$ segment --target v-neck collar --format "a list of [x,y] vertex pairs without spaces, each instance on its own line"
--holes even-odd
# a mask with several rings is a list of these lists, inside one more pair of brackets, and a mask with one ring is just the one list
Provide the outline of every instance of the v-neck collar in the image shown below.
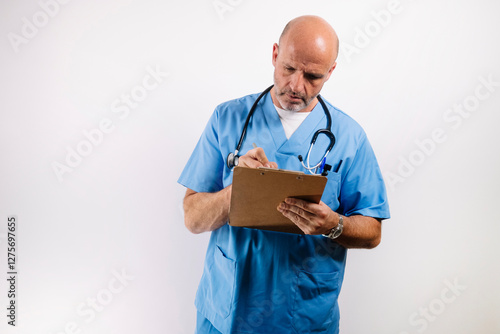
[[325,117],[321,104],[318,102],[311,112],[295,131],[289,139],[286,138],[286,135],[280,119],[272,100],[270,92],[264,98],[262,107],[266,122],[276,147],[276,151],[285,154],[295,154],[296,152],[297,145],[302,145],[307,139],[312,137],[313,133],[318,129],[326,127],[326,120],[324,125],[319,124]]

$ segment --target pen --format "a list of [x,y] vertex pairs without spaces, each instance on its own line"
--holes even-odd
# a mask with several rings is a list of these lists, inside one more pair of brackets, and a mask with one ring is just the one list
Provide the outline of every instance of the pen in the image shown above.
[[254,149],[258,147],[255,143],[252,143],[252,145]]
[[326,157],[324,157],[321,164],[319,173],[321,174],[324,170],[325,165],[326,161]]
[[338,172],[343,161],[344,160],[340,160],[340,161],[335,171],[336,174]]

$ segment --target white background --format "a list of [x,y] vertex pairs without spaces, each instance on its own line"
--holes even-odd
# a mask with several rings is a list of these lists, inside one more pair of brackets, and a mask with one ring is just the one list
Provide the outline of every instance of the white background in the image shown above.
[[[193,333],[195,320],[194,296],[201,273],[209,234],[191,235],[183,225],[182,207],[183,187],[175,183],[214,107],[223,101],[264,90],[272,81],[271,50],[286,22],[300,14],[320,14],[336,28],[344,47],[337,68],[321,95],[356,119],[366,130],[388,183],[392,219],[384,223],[382,244],[374,250],[350,250],[341,300],[341,332],[345,334],[500,333],[499,244],[500,157],[498,133],[500,97],[499,2],[491,0],[463,1],[400,0],[396,13],[377,24],[376,14],[388,9],[389,1],[219,1],[232,9],[218,13],[212,0],[180,1],[75,1],[46,7],[50,0],[34,1],[3,1],[0,6],[0,158],[0,278],[7,275],[7,216],[17,215],[18,269],[17,327],[7,326],[6,308],[1,306],[0,329],[1,333]],[[124,94],[136,93],[151,68],[169,74],[127,115],[113,112],[112,105]],[[67,151],[79,148],[88,154],[58,179],[53,162],[66,165]],[[98,128],[102,119],[109,119],[114,128],[89,148],[84,133]],[[451,122],[448,109],[466,102],[471,112]],[[7,282],[0,280],[0,305],[7,305]],[[444,142],[428,144],[436,128]],[[30,33],[26,22],[36,23],[40,26]],[[479,78],[497,83],[487,89]],[[87,303],[97,299],[97,312]],[[51,8],[52,16],[43,13],[42,7]],[[126,273],[121,282],[115,279],[119,272]],[[426,152],[416,142],[427,143]],[[448,284],[460,286],[451,291]]]

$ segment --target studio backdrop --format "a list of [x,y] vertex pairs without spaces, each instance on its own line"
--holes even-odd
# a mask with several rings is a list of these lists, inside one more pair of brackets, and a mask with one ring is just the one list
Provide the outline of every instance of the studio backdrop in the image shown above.
[[382,243],[374,250],[349,250],[345,279],[340,296],[341,334],[500,333],[500,274],[499,247],[500,158],[498,128],[500,121],[500,2],[491,0],[262,1],[226,0],[161,1],[107,0],[103,1],[23,0],[0,3],[0,160],[0,332],[29,334],[112,333],[193,333],[196,315],[194,297],[201,275],[209,233],[193,235],[184,227],[182,205],[185,189],[176,182],[213,110],[219,103],[263,90],[273,82],[272,49],[287,21],[304,14],[322,15],[337,31],[341,45],[338,65],[322,92],[323,97],[362,124],[376,153],[387,186],[392,218],[383,223]]

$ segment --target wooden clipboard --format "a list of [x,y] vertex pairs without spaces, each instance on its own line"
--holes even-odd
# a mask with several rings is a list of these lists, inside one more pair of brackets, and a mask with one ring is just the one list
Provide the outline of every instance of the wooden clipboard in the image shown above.
[[277,210],[278,205],[287,197],[299,198],[313,202],[319,203],[327,181],[327,177],[319,175],[306,174],[299,172],[285,170],[261,168],[235,167],[233,171],[233,179],[229,218],[229,224],[233,226],[245,227],[291,233],[304,234],[297,226]]

